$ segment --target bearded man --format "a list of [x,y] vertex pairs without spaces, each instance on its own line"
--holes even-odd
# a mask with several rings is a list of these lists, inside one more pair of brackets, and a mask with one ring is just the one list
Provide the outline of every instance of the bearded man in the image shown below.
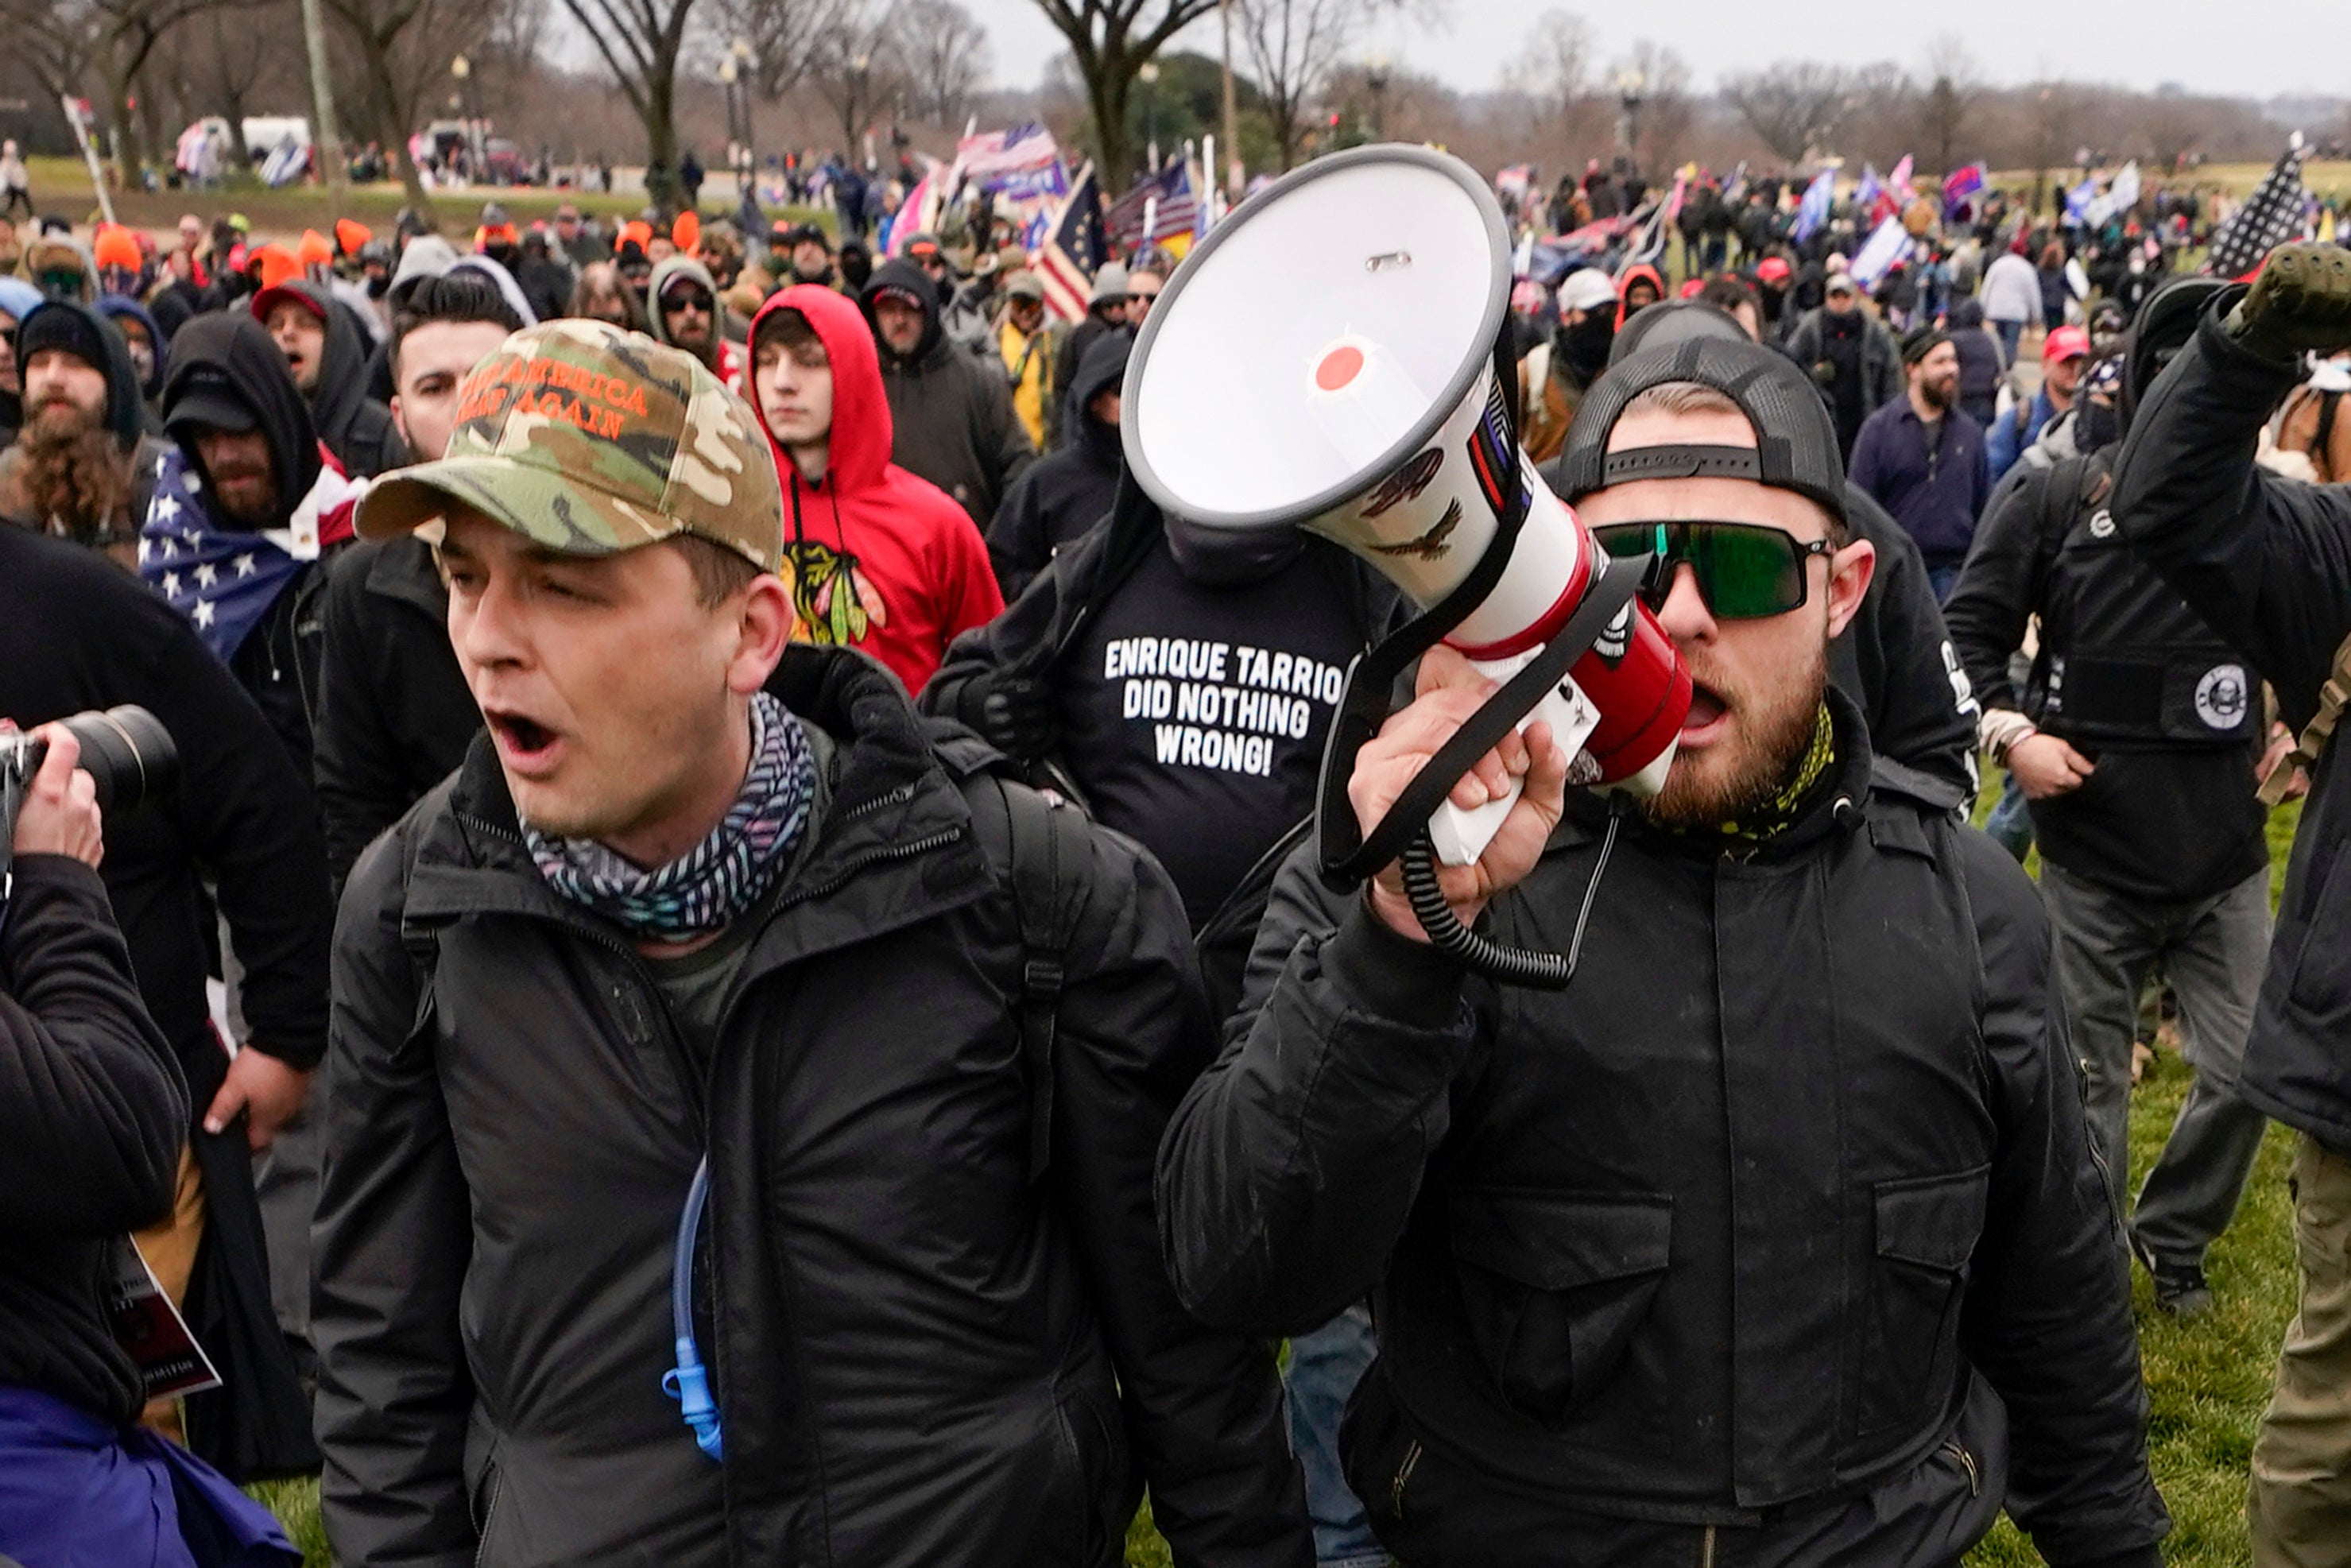
[[140,381],[126,343],[111,321],[88,306],[63,300],[44,303],[28,313],[18,329],[17,351],[23,387],[24,423],[15,444],[0,455],[0,518],[103,549],[126,568],[135,565],[137,535],[163,444],[141,434]]
[[[1524,787],[1480,861],[1439,875],[1454,916],[1507,945],[1582,952],[1569,989],[1505,988],[1429,943],[1391,865],[1353,901],[1315,902],[1310,864],[1293,860],[1263,922],[1232,1043],[1180,1108],[1160,1154],[1162,1232],[1180,1297],[1207,1322],[1260,1333],[1298,1332],[1369,1293],[1380,1340],[1342,1437],[1347,1476],[1384,1546],[1404,1563],[1515,1568],[1711,1562],[1774,1568],[1834,1562],[1947,1568],[2010,1509],[2050,1564],[2153,1568],[2168,1522],[2147,1469],[2144,1392],[2118,1235],[2085,1139],[2077,1080],[2049,980],[2051,936],[2033,890],[2011,859],[1928,798],[1910,770],[1876,765],[1857,708],[1829,682],[1828,643],[1854,616],[1875,570],[1874,548],[1849,536],[1833,425],[1801,369],[1756,343],[1698,340],[1633,355],[1593,386],[1569,434],[1559,486],[1641,591],[1690,668],[1697,691],[1661,795],[1633,810],[1564,791],[1571,758],[1540,723],[1486,755],[1452,791],[1468,808]],[[1442,647],[1423,660],[1417,697],[1353,758],[1348,795],[1366,833],[1493,688]]]

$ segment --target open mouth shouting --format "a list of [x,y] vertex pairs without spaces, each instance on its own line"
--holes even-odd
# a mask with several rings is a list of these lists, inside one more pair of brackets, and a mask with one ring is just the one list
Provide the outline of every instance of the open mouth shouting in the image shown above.
[[528,779],[543,778],[551,772],[559,758],[563,739],[559,733],[538,720],[515,709],[484,708],[485,719],[496,744],[503,766],[511,774]]

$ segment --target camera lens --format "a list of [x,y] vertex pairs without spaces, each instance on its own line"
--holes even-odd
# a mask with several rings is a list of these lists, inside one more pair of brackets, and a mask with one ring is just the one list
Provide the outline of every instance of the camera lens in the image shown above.
[[93,776],[99,810],[109,815],[130,811],[169,792],[178,782],[178,757],[170,733],[152,713],[138,706],[125,705],[103,712],[87,711],[62,721],[63,727],[75,735],[81,745],[79,767]]

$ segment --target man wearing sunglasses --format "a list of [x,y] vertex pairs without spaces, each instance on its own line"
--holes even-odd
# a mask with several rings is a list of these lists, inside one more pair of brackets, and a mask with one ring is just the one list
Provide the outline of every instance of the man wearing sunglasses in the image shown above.
[[[1453,790],[1464,807],[1524,789],[1479,862],[1440,873],[1452,912],[1505,946],[1582,951],[1572,986],[1558,992],[1496,985],[1427,942],[1391,866],[1353,899],[1318,906],[1301,861],[1275,891],[1228,1051],[1188,1094],[1161,1150],[1162,1228],[1180,1295],[1207,1322],[1260,1332],[1296,1331],[1370,1293],[1380,1354],[1355,1393],[1343,1440],[1348,1478],[1385,1547],[1405,1564],[1863,1563],[1948,1568],[2009,1508],[2054,1568],[2153,1568],[2168,1520],[2146,1465],[2144,1395],[2122,1260],[2049,984],[2049,930],[2022,872],[1905,771],[1877,767],[1859,710],[1829,681],[1827,643],[1855,613],[1875,566],[1867,542],[1848,539],[1834,425],[1800,369],[1760,344],[1700,340],[1634,356],[1593,385],[1569,433],[1562,487],[1643,590],[1693,673],[1697,694],[1661,795],[1636,806],[1565,791],[1570,759],[1540,724],[1488,753]],[[1418,695],[1355,758],[1348,794],[1366,832],[1492,687],[1442,648],[1422,661]]]
[[664,259],[653,268],[648,290],[652,332],[654,340],[691,353],[732,391],[742,391],[745,359],[742,346],[726,332],[726,317],[712,275],[697,259],[679,254]]

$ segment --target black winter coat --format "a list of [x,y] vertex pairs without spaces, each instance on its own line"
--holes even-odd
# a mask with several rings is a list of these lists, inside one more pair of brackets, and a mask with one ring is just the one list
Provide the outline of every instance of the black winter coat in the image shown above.
[[[2351,492],[2283,479],[2253,464],[2257,432],[2299,378],[2298,367],[2264,361],[2228,338],[2218,323],[2237,295],[2224,295],[2136,412],[2117,465],[2112,515],[2120,530],[2219,633],[2244,652],[2275,691],[2285,720],[2298,733],[2313,716],[2337,648],[2351,632]],[[2240,1091],[2249,1103],[2344,1152],[2351,1145],[2351,768],[2339,733],[2315,768],[2280,900],[2271,953],[2246,1049]]]
[[98,873],[65,856],[16,857],[5,925],[0,925],[0,1384],[36,1388],[119,1423],[133,1420],[142,1402],[138,1372],[116,1341],[110,1319],[115,1260],[121,1237],[160,1218],[170,1210],[190,1113],[180,1069],[141,999]]
[[325,344],[316,383],[308,396],[310,413],[319,436],[351,477],[372,477],[406,465],[413,460],[386,404],[371,395],[368,377],[372,346],[344,308],[323,286],[301,280],[286,286],[318,302],[327,321]]
[[[2038,897],[2012,860],[1873,765],[1851,705],[1834,693],[1839,755],[1830,796],[1782,838],[1743,862],[1631,825],[1602,877],[1574,987],[1563,993],[1495,988],[1350,904],[1278,896],[1252,966],[1285,965],[1259,1011],[1185,1101],[1163,1148],[1159,1191],[1168,1259],[1184,1299],[1209,1321],[1267,1333],[1303,1330],[1370,1291],[1381,1344],[1343,1436],[1350,1478],[1386,1546],[1415,1565],[1739,1563],[1760,1568],[1834,1560],[1942,1568],[1990,1528],[2002,1498],[2052,1564],[2152,1563],[2168,1521],[2147,1469],[2146,1408],[2122,1250],[2105,1184],[2088,1152]],[[1484,923],[1505,944],[1562,948],[1595,870],[1602,833],[1583,800],[1528,881],[1496,902]]]
[[[177,1057],[193,1113],[209,1106],[228,1065],[210,1024],[204,988],[219,919],[245,970],[240,996],[253,1047],[307,1070],[324,1053],[331,905],[312,797],[253,703],[177,612],[105,559],[78,545],[0,527],[0,713],[27,727],[89,709],[135,702],[152,710],[173,737],[181,759],[181,785],[172,799],[109,822],[103,879],[148,1010]],[[193,1155],[207,1193],[206,1236],[183,1311],[229,1386],[189,1398],[186,1407],[190,1448],[237,1480],[316,1469],[307,1404],[273,1315],[243,1120],[217,1134],[192,1132]]]
[[315,770],[330,873],[339,886],[366,846],[458,765],[483,723],[451,645],[446,626],[447,595],[426,544],[405,537],[349,549],[330,563],[323,607],[323,643],[315,726]]
[[906,293],[920,300],[925,319],[924,334],[913,353],[902,360],[883,347],[879,359],[893,424],[892,461],[938,487],[961,505],[984,531],[1010,486],[1035,458],[1035,449],[1015,413],[1000,359],[992,350],[983,359],[945,336],[935,285],[913,265],[899,259],[878,269],[860,297],[871,325],[874,296],[886,288]]
[[[1050,1166],[1031,1185],[1029,1083],[1016,1023],[1023,958],[1000,849],[983,848],[972,810],[888,674],[850,651],[790,648],[768,689],[837,743],[837,779],[812,845],[748,951],[705,1073],[697,1071],[623,934],[550,893],[518,841],[512,806],[486,743],[360,861],[343,901],[316,1267],[326,1520],[349,1566],[634,1561],[786,1564],[1111,1568],[1144,1480],[1180,1564],[1306,1568],[1311,1551],[1268,1345],[1190,1321],[1159,1267],[1150,1181],[1160,1131],[1211,1049],[1175,893],[1125,840],[1092,832],[1092,861],[1058,885],[1087,901],[1065,962],[1052,1070]],[[670,1358],[668,1248],[690,1175],[711,1150],[703,1279],[718,1305],[701,1343],[725,1420],[724,1542],[675,1552],[645,1524],[713,1474],[658,1385]]]

